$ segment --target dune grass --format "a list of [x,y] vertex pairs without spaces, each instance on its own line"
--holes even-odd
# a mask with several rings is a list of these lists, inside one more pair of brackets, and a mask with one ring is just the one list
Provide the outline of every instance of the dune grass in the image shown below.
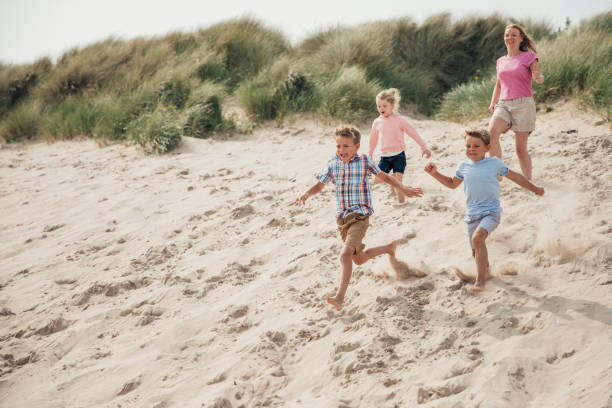
[[[495,59],[504,53],[503,34],[505,25],[515,21],[499,15],[468,17],[456,20],[448,14],[437,14],[419,24],[407,17],[346,27],[338,26],[315,33],[293,47],[283,34],[251,18],[232,19],[189,33],[175,32],[156,38],[137,38],[127,41],[112,38],[67,52],[54,64],[47,57],[30,64],[16,66],[0,64],[0,134],[7,142],[45,135],[48,139],[68,138],[78,135],[111,140],[132,140],[152,152],[164,152],[177,145],[181,135],[206,138],[219,133],[235,132],[238,128],[234,119],[223,112],[226,100],[236,101],[255,123],[265,120],[283,121],[288,114],[311,111],[323,118],[347,121],[369,121],[376,117],[375,96],[382,88],[399,88],[403,104],[413,105],[422,113],[452,120],[466,120],[485,115],[494,82]],[[570,95],[610,117],[612,13],[604,13],[561,32],[553,30],[548,22],[531,20],[519,21],[537,39],[546,82],[534,88],[540,102]]]
[[43,126],[43,120],[39,112],[34,108],[33,104],[28,104],[20,103],[3,116],[0,126],[0,135],[6,142],[14,142],[39,137]]

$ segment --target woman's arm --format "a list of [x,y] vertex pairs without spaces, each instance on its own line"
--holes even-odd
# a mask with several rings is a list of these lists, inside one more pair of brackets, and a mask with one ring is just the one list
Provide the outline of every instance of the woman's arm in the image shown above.
[[499,98],[499,96],[501,92],[501,86],[499,80],[499,78],[497,78],[495,86],[493,92],[490,105],[488,109],[490,112],[494,112],[495,106]]
[[541,83],[544,81],[544,77],[541,72],[538,61],[536,59],[530,66],[531,74],[532,72],[532,77],[535,81],[537,83]]

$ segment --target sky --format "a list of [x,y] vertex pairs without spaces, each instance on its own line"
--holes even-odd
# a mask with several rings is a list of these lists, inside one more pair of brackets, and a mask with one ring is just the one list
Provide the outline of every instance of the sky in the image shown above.
[[306,1],[276,0],[102,0],[0,0],[0,62],[12,64],[30,63],[44,56],[49,56],[54,60],[65,52],[76,47],[82,47],[112,37],[126,40],[141,36],[161,36],[173,31],[190,32],[232,18],[248,16],[258,19],[268,27],[278,29],[294,44],[320,30],[338,25],[350,26],[365,22],[402,17],[412,17],[418,23],[435,14],[448,11],[456,19],[472,15],[488,16],[494,13],[516,18],[530,18],[550,22],[553,27],[563,27],[568,16],[574,25],[581,20],[612,9],[611,0],[510,0],[504,1],[482,0],[383,0],[310,0]]

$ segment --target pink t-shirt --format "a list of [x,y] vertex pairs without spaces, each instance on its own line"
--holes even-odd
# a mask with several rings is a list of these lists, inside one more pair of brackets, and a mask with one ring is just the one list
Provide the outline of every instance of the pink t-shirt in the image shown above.
[[532,51],[527,51],[513,57],[504,56],[497,59],[496,68],[501,87],[501,91],[499,99],[504,100],[525,97],[532,97],[532,77],[530,67],[532,63],[538,59],[536,55]]
[[411,125],[400,115],[396,113],[393,113],[387,117],[379,116],[373,123],[369,141],[369,156],[371,157],[375,149],[379,139],[381,143],[381,151],[383,154],[387,152],[400,152],[405,150],[406,146],[404,140],[404,133],[408,134],[420,147],[422,151],[428,150],[426,144]]

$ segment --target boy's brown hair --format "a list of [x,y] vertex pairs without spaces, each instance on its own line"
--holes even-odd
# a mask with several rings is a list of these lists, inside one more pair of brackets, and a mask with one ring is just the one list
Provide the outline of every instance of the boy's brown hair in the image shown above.
[[351,138],[355,145],[360,143],[361,134],[358,129],[354,126],[344,124],[346,125],[340,125],[336,127],[334,135],[336,137],[340,136],[341,137]]
[[488,131],[484,129],[466,129],[464,138],[471,137],[477,138],[483,141],[483,142],[486,146],[490,144],[490,135]]

